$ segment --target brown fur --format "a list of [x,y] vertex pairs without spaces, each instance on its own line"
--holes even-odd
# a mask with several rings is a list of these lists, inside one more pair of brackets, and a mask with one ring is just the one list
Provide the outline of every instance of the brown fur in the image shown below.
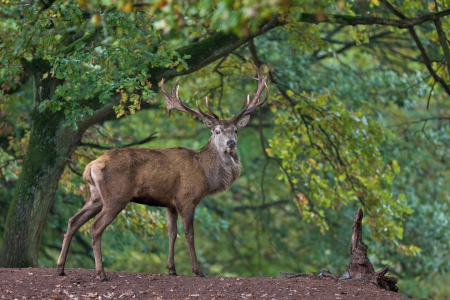
[[[257,67],[254,66],[258,74],[258,89],[252,103],[248,102],[241,112],[230,120],[221,120],[211,110],[206,99],[206,105],[211,115],[185,107],[178,94],[177,79],[170,95],[165,88],[163,79],[161,85],[169,112],[174,109],[192,114],[203,119],[204,124],[213,134],[204,148],[199,151],[184,148],[154,149],[134,148],[116,149],[109,151],[86,166],[83,177],[89,186],[89,198],[84,207],[70,219],[57,264],[59,274],[64,276],[64,267],[70,242],[75,232],[84,224],[96,215],[95,221],[90,225],[96,270],[102,282],[108,280],[103,268],[101,249],[101,237],[104,230],[126,206],[129,202],[133,202],[153,206],[165,207],[169,237],[169,256],[167,266],[170,275],[176,275],[174,260],[174,246],[177,235],[177,219],[180,214],[189,249],[192,271],[198,276],[204,276],[198,265],[194,243],[194,229],[193,225],[195,208],[206,195],[216,194],[228,190],[240,175],[241,165],[236,153],[237,139],[237,131],[243,128],[249,121],[249,114],[266,102],[268,96],[267,76],[262,78]],[[267,89],[266,98],[259,103],[259,97],[263,89]]]
[[[168,223],[170,243],[168,267],[170,274],[176,274],[173,258],[173,251],[176,234],[176,221],[179,213],[182,219],[191,254],[191,262],[195,275],[204,276],[198,265],[195,253],[193,233],[193,219],[195,208],[205,196],[220,193],[228,190],[240,174],[241,166],[238,156],[234,148],[230,149],[224,146],[227,140],[236,140],[236,131],[241,128],[226,120],[220,120],[212,129],[213,135],[203,149],[198,151],[181,147],[165,149],[128,148],[110,150],[87,165],[82,177],[89,185],[90,197],[83,209],[69,220],[69,225],[58,263],[59,273],[64,275],[64,266],[70,241],[75,231],[91,218],[98,214],[95,221],[91,225],[91,231],[96,264],[96,269],[102,280],[108,279],[103,269],[100,246],[100,239],[104,230],[126,206],[130,202],[154,206],[166,207]],[[248,119],[241,126],[245,126]],[[215,133],[220,129],[220,134]]]

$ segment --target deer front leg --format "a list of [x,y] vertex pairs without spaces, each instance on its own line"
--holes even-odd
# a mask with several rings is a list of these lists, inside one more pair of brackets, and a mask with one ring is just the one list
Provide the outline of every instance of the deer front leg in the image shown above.
[[169,241],[169,254],[167,266],[167,269],[169,269],[169,275],[177,275],[175,267],[174,258],[174,247],[175,241],[177,237],[177,225],[178,213],[176,209],[166,207],[167,225],[168,229]]
[[196,255],[194,241],[194,229],[193,225],[195,210],[195,208],[189,208],[185,210],[181,213],[185,235],[189,248],[192,271],[194,273],[199,277],[207,277],[203,273],[199,267]]

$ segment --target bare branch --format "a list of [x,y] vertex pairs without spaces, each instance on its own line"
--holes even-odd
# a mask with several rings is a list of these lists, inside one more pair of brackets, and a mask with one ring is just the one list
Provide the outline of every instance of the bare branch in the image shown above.
[[297,21],[299,22],[312,23],[316,24],[321,23],[328,23],[346,25],[379,25],[392,26],[398,28],[412,28],[425,22],[430,21],[434,21],[438,20],[442,17],[450,15],[450,9],[439,12],[426,14],[411,18],[400,18],[403,20],[388,19],[384,18],[372,17],[362,17],[356,16],[338,15],[322,16],[319,18],[316,14],[304,13],[301,16]]
[[[357,45],[357,42],[345,42],[335,41],[331,41],[329,42],[338,43],[342,43],[343,45],[344,46],[340,48],[332,53],[338,54],[352,47]],[[374,36],[369,37],[369,41],[375,40],[382,37],[392,34],[392,32],[390,31],[386,31],[378,34],[372,35]],[[319,60],[323,59],[328,57],[330,53],[327,53],[317,57],[316,59]]]
[[72,167],[70,163],[67,165],[71,172],[75,174],[80,177],[82,177],[82,173],[81,173],[77,171]]
[[284,205],[291,203],[292,203],[292,200],[280,200],[269,203],[264,203],[261,205],[255,206],[257,205],[239,206],[238,206],[231,208],[232,210],[237,211],[251,210],[252,211],[259,210],[263,210],[273,206],[277,206]]
[[450,77],[450,51],[447,39],[442,27],[442,24],[440,19],[434,21],[435,25],[439,38],[440,43],[443,50],[445,59],[447,63],[447,70]]
[[390,126],[391,127],[401,127],[405,126],[402,132],[403,132],[404,135],[414,124],[422,123],[423,122],[424,123],[421,130],[419,131],[423,132],[428,121],[435,121],[433,120],[442,121],[446,120],[450,121],[450,117],[430,117],[428,118],[423,118],[417,121],[405,122],[398,124]]
[[255,65],[259,68],[261,65],[261,63],[257,55],[257,53],[255,45],[253,39],[250,39],[247,44],[251,54],[252,58],[253,61]]
[[409,31],[413,38],[420,51],[424,62],[432,77],[441,84],[449,96],[450,94],[450,86],[446,84],[446,82],[436,73],[432,67],[431,63],[427,54],[420,40],[417,35],[417,34],[413,28],[410,28]]
[[429,107],[431,98],[436,82],[435,80],[430,91],[427,103],[427,110],[429,110]]

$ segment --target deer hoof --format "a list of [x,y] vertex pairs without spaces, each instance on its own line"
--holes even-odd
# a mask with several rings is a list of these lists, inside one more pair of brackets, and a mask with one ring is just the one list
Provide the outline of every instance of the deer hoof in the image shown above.
[[104,272],[102,272],[103,274],[102,276],[101,272],[98,272],[96,278],[97,279],[101,281],[102,282],[107,282],[111,280],[108,278]]
[[206,275],[202,273],[203,274],[195,275],[198,277],[208,277]]
[[59,276],[65,276],[66,275],[64,271],[64,267],[58,267],[58,268],[57,272]]
[[177,275],[175,267],[170,267],[168,266],[166,267],[169,271],[169,273],[167,274],[171,275],[178,276],[178,273]]

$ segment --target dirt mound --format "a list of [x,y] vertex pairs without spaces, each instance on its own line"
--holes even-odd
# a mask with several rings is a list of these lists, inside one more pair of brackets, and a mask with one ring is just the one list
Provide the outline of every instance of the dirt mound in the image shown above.
[[160,274],[146,274],[106,271],[111,281],[107,282],[101,282],[95,279],[95,271],[82,269],[66,269],[67,275],[62,277],[57,275],[56,269],[38,269],[34,268],[14,269],[0,268],[0,299],[127,299],[252,299],[331,299],[335,300],[344,299],[375,299],[379,300],[408,299],[398,294],[380,289],[372,285],[350,280],[304,278],[283,279],[279,278],[229,277],[215,277],[199,278],[192,276],[172,276]]

